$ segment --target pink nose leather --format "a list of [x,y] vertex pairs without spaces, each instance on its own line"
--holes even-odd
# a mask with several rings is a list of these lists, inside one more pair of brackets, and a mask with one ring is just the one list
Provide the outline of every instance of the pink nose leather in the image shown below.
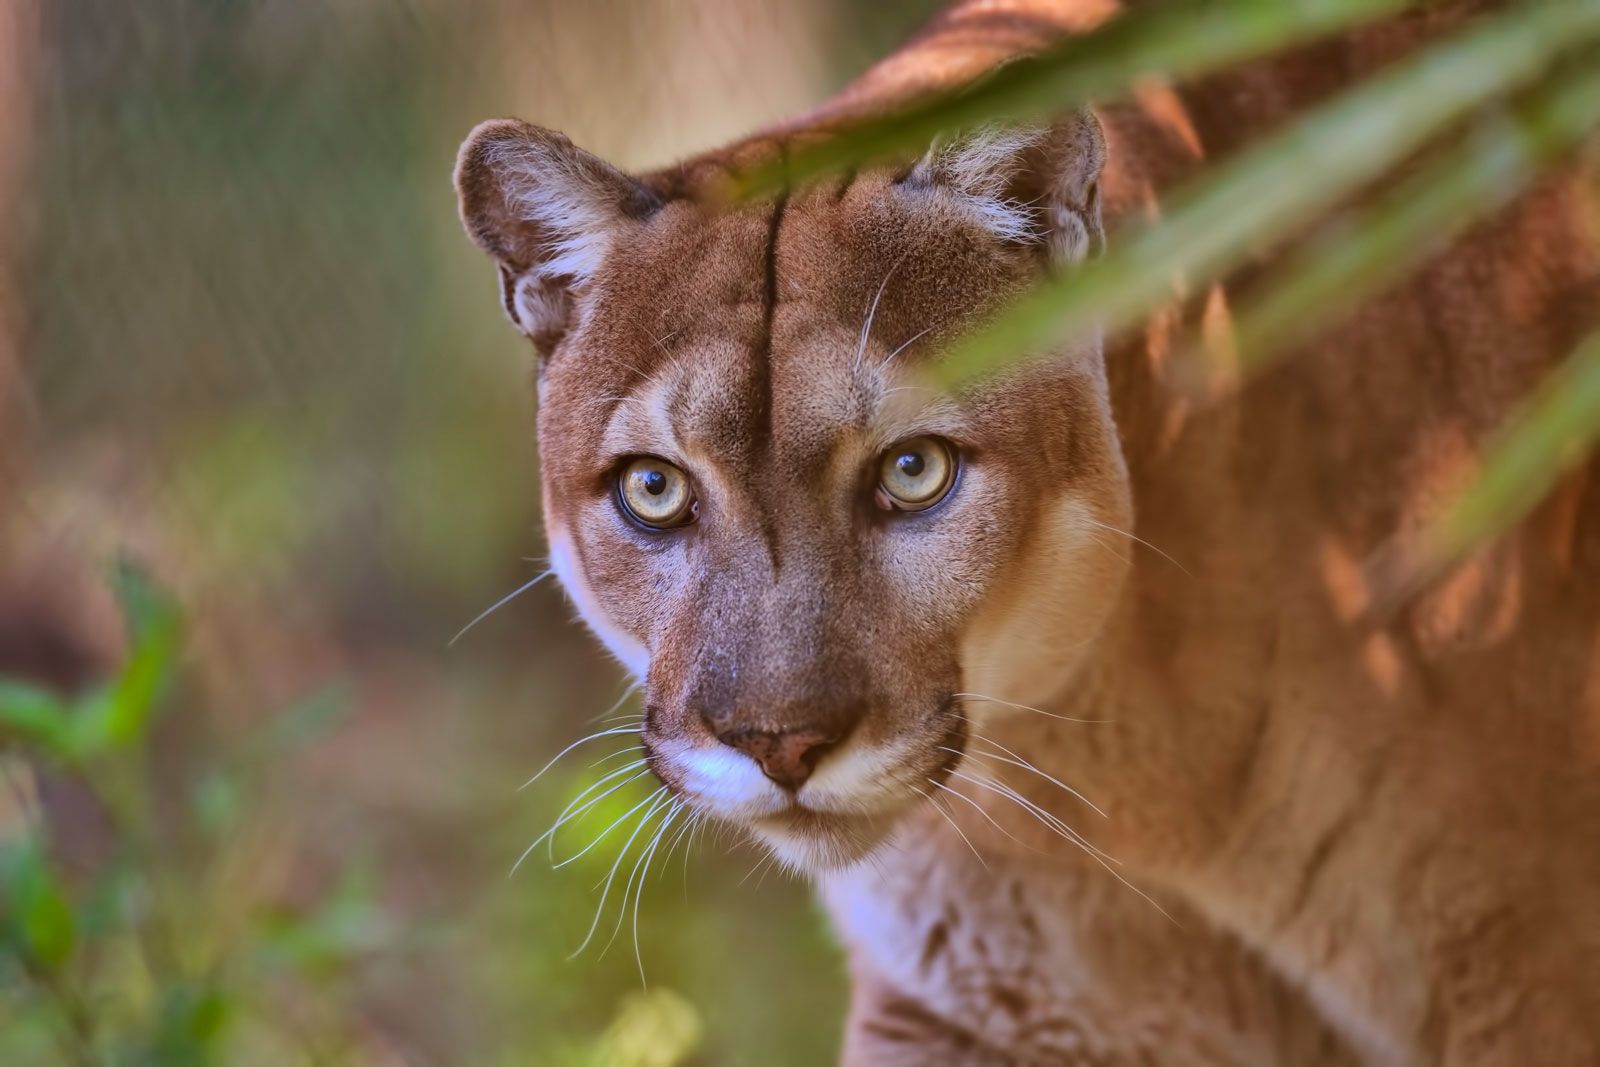
[[797,790],[809,778],[822,755],[838,741],[840,734],[808,729],[770,731],[741,728],[719,734],[719,740],[756,760],[768,778],[786,789]]

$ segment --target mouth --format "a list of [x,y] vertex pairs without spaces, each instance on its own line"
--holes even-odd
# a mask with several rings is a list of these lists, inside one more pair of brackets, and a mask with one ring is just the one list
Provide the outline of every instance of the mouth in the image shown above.
[[900,798],[870,810],[826,810],[806,805],[802,795],[791,797],[788,804],[776,811],[750,820],[748,824],[780,858],[798,867],[818,871],[847,867],[865,858],[886,841],[904,816],[937,785],[945,782],[963,759],[968,733],[966,719],[951,696],[939,709],[949,723],[935,750],[939,758],[933,766],[919,771],[928,789],[909,787]]

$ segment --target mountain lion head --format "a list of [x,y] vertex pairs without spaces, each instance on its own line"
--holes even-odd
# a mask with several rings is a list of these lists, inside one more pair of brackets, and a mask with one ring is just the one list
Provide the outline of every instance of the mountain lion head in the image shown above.
[[1098,121],[1085,112],[1039,128],[990,128],[935,147],[918,160],[816,184],[764,202],[727,207],[710,194],[735,169],[781,149],[759,141],[644,177],[630,177],[554,133],[517,121],[482,124],[462,147],[456,177],[466,229],[498,265],[504,310],[538,350],[538,429],[551,563],[586,621],[645,688],[641,741],[651,770],[690,806],[752,830],[784,860],[816,871],[863,857],[960,762],[970,726],[1061,689],[1094,642],[1116,599],[1127,562],[1105,544],[1103,527],[1128,528],[1131,508],[1097,338],[954,393],[930,387],[926,372],[946,344],[1046,271],[1067,270],[1100,242],[1097,181],[1106,150]]

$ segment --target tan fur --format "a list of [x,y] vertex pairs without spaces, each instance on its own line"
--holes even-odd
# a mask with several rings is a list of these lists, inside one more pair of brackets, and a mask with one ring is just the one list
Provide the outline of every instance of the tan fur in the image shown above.
[[[978,73],[998,60],[1108,15],[1112,3],[960,4],[841,98],[803,121],[654,175],[629,179],[543,130],[510,121],[482,126],[464,146],[458,175],[467,227],[500,264],[508,313],[540,349],[539,427],[547,524],[560,575],[587,620],[646,685],[645,747],[660,778],[696,806],[751,829],[787,860],[814,873],[851,952],[855,990],[846,1063],[1589,1064],[1600,1059],[1600,484],[1587,468],[1517,532],[1448,576],[1393,623],[1370,623],[1362,560],[1435,507],[1509,408],[1596,318],[1600,297],[1595,251],[1566,178],[1548,181],[1242,396],[1198,407],[1166,386],[1174,337],[1201,316],[1223,329],[1233,283],[1156,317],[1135,338],[1103,354],[1092,340],[956,397],[916,387],[913,368],[1044,270],[1068,270],[1108,219],[1158,210],[1163,188],[1465,15],[1455,4],[1175,91],[1153,89],[1101,113],[1030,131],[990,130],[906,164],[838,178],[766,203],[719,213],[698,196],[732,166],[771,156],[791,136]],[[928,433],[959,444],[966,465],[951,497],[920,515],[886,515],[870,506],[876,455],[896,441]],[[691,474],[701,505],[697,523],[661,534],[639,530],[618,513],[610,483],[623,459],[660,455]],[[794,795],[716,737],[726,726],[778,731],[804,721],[848,731]]]

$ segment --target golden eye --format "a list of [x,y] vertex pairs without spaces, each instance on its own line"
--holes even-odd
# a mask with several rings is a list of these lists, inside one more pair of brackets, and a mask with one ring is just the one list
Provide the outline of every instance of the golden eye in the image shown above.
[[687,474],[674,465],[660,458],[647,456],[632,459],[623,468],[618,478],[617,497],[624,511],[636,521],[651,528],[664,529],[688,524],[694,520],[694,499]]
[[919,511],[934,506],[946,496],[954,482],[957,465],[955,452],[948,442],[934,437],[919,437],[899,443],[884,452],[879,460],[879,483],[876,495],[877,503],[886,510]]

